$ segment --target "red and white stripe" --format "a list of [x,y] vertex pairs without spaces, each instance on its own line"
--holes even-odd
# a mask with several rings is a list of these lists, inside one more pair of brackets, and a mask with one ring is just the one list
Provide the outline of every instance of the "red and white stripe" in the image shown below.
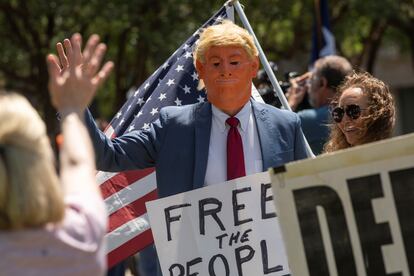
[[[101,190],[107,209],[109,217],[109,221],[108,232],[105,237],[107,246],[108,268],[112,266],[143,249],[149,245],[153,244],[153,239],[145,204],[146,201],[157,199],[156,180],[154,168],[122,172],[120,173],[98,172],[96,178]],[[115,133],[110,125],[105,132],[106,136],[113,138]]]

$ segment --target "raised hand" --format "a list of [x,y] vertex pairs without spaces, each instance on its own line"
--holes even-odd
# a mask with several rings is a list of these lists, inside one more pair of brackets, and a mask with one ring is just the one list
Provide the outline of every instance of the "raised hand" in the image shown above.
[[82,38],[80,34],[75,34],[69,39],[65,39],[63,43],[56,44],[58,56],[51,54],[47,56],[47,60],[49,75],[49,91],[52,103],[57,110],[62,113],[70,111],[74,111],[82,113],[90,103],[99,87],[109,75],[113,67],[113,62],[108,62],[101,68],[102,60],[106,51],[106,45],[99,42],[99,37],[93,34],[89,39],[83,53],[81,51]]
[[290,83],[291,85],[287,91],[286,95],[289,105],[293,111],[297,111],[296,110],[299,105],[303,100],[307,92],[308,88],[306,84],[308,79],[311,77],[311,74],[312,73],[308,72],[304,74],[293,79],[290,79]]

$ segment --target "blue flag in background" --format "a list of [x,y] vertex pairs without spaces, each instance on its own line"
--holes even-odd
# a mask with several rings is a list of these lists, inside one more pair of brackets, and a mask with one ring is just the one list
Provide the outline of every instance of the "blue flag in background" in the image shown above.
[[314,13],[313,35],[312,38],[312,48],[310,64],[312,65],[318,58],[329,55],[334,55],[336,52],[335,39],[331,31],[329,19],[328,0],[315,0]]

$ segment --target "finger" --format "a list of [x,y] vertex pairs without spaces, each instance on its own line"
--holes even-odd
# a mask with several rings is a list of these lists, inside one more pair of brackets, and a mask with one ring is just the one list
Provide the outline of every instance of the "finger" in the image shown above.
[[49,54],[46,59],[48,71],[49,73],[49,80],[51,80],[56,81],[56,80],[59,76],[60,70],[61,70],[57,56],[53,55],[54,54]]
[[306,72],[308,73],[305,73],[298,77],[296,79],[297,82],[303,82],[307,80],[311,75],[311,72]]
[[71,41],[73,49],[73,58],[74,64],[75,66],[80,65],[82,61],[81,46],[82,39],[80,34],[78,33],[76,33],[72,36]]
[[68,62],[68,66],[72,66],[73,68],[73,51],[71,41],[69,39],[65,39],[63,44],[64,44],[65,51]]
[[87,42],[87,43],[83,52],[83,62],[88,64],[91,57],[91,55],[95,50],[98,44],[100,39],[98,35],[96,34],[92,34],[94,35],[91,35]]
[[99,72],[92,80],[92,83],[97,87],[99,87],[109,76],[114,67],[114,63],[111,61],[107,62],[106,62],[102,69]]
[[291,91],[292,93],[296,92],[297,88],[298,90],[298,85],[296,81],[295,80],[291,80],[290,83],[291,84],[290,89],[293,91]]
[[88,74],[91,76],[95,75],[99,68],[106,51],[107,48],[105,44],[101,43],[96,47],[96,51],[93,53],[88,69]]
[[56,46],[59,58],[60,63],[61,65],[61,69],[64,69],[68,67],[69,65],[68,60],[65,53],[62,43],[58,42]]

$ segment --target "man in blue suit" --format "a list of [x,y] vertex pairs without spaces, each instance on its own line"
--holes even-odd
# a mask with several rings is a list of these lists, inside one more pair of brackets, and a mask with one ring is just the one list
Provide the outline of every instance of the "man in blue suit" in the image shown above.
[[[107,138],[95,125],[91,116],[87,116],[87,124],[95,146],[97,168],[104,171],[122,171],[155,166],[159,197],[165,197],[209,185],[226,181],[226,140],[228,128],[224,121],[229,117],[239,117],[240,123],[239,129],[242,137],[245,157],[246,174],[261,172],[271,167],[279,166],[291,161],[306,158],[306,152],[298,116],[293,113],[250,100],[252,80],[256,75],[259,65],[257,49],[250,34],[229,20],[222,24],[209,27],[202,33],[194,53],[195,64],[201,81],[206,87],[208,102],[178,107],[166,107],[161,110],[159,120],[152,124],[148,131],[136,130],[123,135],[112,140]],[[219,152],[215,147],[225,149]],[[216,168],[218,162],[224,165]]]
[[[208,185],[224,182],[228,179],[227,160],[226,149],[227,134],[230,128],[226,122],[229,117],[237,118],[240,124],[236,127],[241,139],[244,156],[241,161],[243,168],[241,176],[262,172],[271,167],[279,166],[289,162],[307,157],[299,118],[295,113],[277,108],[251,100],[251,85],[259,67],[258,52],[250,33],[229,21],[206,28],[202,34],[193,55],[201,86],[205,85],[208,102],[179,107],[166,107],[161,110],[159,119],[150,126],[149,130],[140,130],[132,131],[112,140],[107,138],[96,126],[89,112],[85,118],[95,149],[97,166],[99,170],[115,172],[155,166],[158,192],[160,198],[188,191]],[[142,252],[141,257],[146,262],[150,262],[154,259],[150,248]],[[161,275],[159,268],[157,275]],[[151,272],[147,275],[156,275]]]

